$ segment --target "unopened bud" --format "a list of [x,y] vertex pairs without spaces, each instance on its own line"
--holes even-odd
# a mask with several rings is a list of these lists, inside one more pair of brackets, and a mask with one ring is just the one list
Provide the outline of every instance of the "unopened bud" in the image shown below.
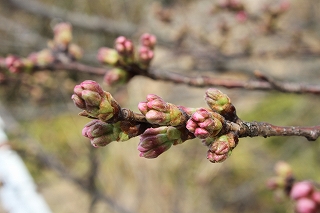
[[218,162],[218,163],[222,162],[228,158],[231,154],[233,149],[234,149],[238,142],[238,138],[234,133],[230,132],[230,133],[221,136],[214,141],[209,148],[207,155],[208,160],[214,163]]
[[83,55],[83,51],[78,45],[74,44],[70,44],[68,50],[69,55],[70,55],[73,60],[77,60],[81,59]]
[[143,34],[140,38],[140,41],[141,45],[147,47],[151,49],[153,49],[155,45],[157,40],[155,36],[151,34],[147,33]]
[[236,113],[235,107],[231,104],[231,100],[230,99],[227,95],[223,93],[219,90],[214,88],[211,88],[206,91],[205,101],[206,101],[208,106],[213,110],[217,112],[223,116],[228,120],[230,120],[232,121],[237,118]]
[[187,120],[186,119],[179,108],[173,104],[165,102],[163,99],[156,95],[151,94],[147,96],[147,101],[145,102],[140,102],[138,106],[138,107],[142,114],[144,114],[148,122],[153,124],[166,125],[177,126],[185,122]]
[[103,63],[114,66],[115,65],[119,62],[120,57],[118,52],[114,49],[109,48],[105,47],[103,47],[98,50],[98,54],[97,57],[100,62]]
[[138,55],[138,60],[140,63],[140,64],[143,68],[147,68],[149,65],[154,56],[154,51],[149,48],[145,46],[143,46],[139,48]]
[[218,119],[221,119],[221,116],[218,116],[218,114],[211,111],[211,112],[203,108],[199,108],[192,115],[187,122],[186,127],[189,131],[193,133],[196,137],[203,139],[207,138],[208,137],[213,137],[217,135],[221,130],[223,126],[223,123]]
[[138,150],[140,151],[140,155],[141,157],[150,158],[155,158],[159,156],[161,154],[166,151],[174,144],[178,144],[183,142],[181,138],[181,132],[177,129],[174,127],[159,127],[157,128],[150,128],[145,131],[141,136],[140,138],[140,142],[138,146]]
[[128,39],[123,36],[121,36],[117,38],[115,42],[115,48],[117,52],[121,55],[124,62],[125,63],[131,63],[133,59],[134,47],[134,46],[131,40]]
[[315,213],[320,212],[317,209],[317,205],[315,201],[309,198],[305,198],[305,197],[296,201],[295,209],[297,213]]
[[290,193],[290,197],[295,200],[299,199],[303,197],[307,197],[311,195],[313,193],[314,187],[311,182],[307,181],[301,181],[303,182],[298,182],[294,184],[292,188]]
[[71,42],[72,38],[72,26],[68,23],[58,23],[54,28],[54,41],[57,46],[60,47],[66,48],[67,45]]
[[86,116],[101,119],[99,120],[105,121],[110,120],[114,115],[118,115],[120,108],[119,104],[115,100],[110,93],[103,91],[99,84],[94,81],[89,80],[82,82],[80,85],[76,85],[74,89],[74,94],[72,98],[76,106],[82,109],[85,109],[85,113],[80,114]]
[[104,84],[105,82],[107,86],[112,86],[121,85],[127,82],[128,80],[128,72],[122,69],[118,68],[113,68],[106,73],[104,77]]
[[129,136],[124,132],[122,130],[120,126],[120,122],[113,124],[106,123],[99,120],[93,120],[84,127],[82,131],[82,135],[90,139],[91,143],[94,147],[98,147],[105,146],[114,141],[125,141],[129,139]]
[[291,166],[287,163],[283,161],[279,161],[281,162],[277,162],[275,166],[275,171],[277,175],[282,177],[285,178],[292,176],[292,170]]

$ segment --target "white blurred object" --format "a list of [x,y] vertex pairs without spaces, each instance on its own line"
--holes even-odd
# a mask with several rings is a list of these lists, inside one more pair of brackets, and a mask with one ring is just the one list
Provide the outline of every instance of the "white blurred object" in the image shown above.
[[0,184],[0,198],[4,209],[9,213],[52,213],[42,196],[37,192],[37,188],[32,178],[19,155],[15,151],[11,150],[9,145],[7,143],[8,139],[3,129],[4,127],[4,123],[0,116]]

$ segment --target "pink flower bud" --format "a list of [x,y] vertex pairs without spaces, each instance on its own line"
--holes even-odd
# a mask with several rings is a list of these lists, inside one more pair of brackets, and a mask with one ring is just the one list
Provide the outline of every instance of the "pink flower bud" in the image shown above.
[[111,87],[112,86],[121,85],[127,82],[129,78],[128,73],[128,72],[122,69],[118,68],[113,68],[106,73],[104,77],[104,82],[106,85]]
[[131,137],[124,132],[122,130],[120,126],[120,122],[113,124],[106,123],[99,120],[94,120],[87,124],[86,124],[82,131],[82,135],[90,139],[91,143],[94,147],[98,147],[105,146],[112,142],[113,141],[125,141],[129,139]]
[[309,198],[307,198],[303,197],[303,198],[297,200],[296,203],[296,208],[295,208],[297,213],[315,213],[319,212],[317,210],[317,205],[314,201]]
[[290,197],[295,200],[297,200],[303,197],[307,197],[311,195],[314,189],[313,185],[310,182],[306,181],[301,181],[303,182],[298,182],[294,184],[292,188],[290,193]]
[[165,101],[158,96],[152,94],[147,96],[147,101],[145,102],[140,102],[138,106],[138,107],[141,113],[144,114],[149,123],[162,125],[166,125],[177,126],[185,122],[185,118],[179,108],[173,104],[165,102]]
[[115,42],[115,48],[118,52],[121,55],[128,56],[132,57],[133,55],[134,50],[134,46],[131,40],[128,39],[123,36],[121,36],[117,38]]
[[238,137],[232,132],[229,133],[225,135],[223,135],[216,139],[215,140],[209,147],[208,153],[207,156],[208,160],[214,163],[218,162],[222,162],[228,158],[231,155],[232,151],[236,146],[238,142]]
[[103,121],[106,121],[110,119],[115,115],[118,115],[120,108],[119,104],[115,100],[110,93],[103,91],[99,84],[94,81],[88,80],[83,82],[79,85],[76,85],[74,89],[74,94],[72,98],[76,106],[82,109],[85,109],[85,113],[83,115],[92,117],[97,118]]
[[153,35],[146,33],[144,34],[140,37],[140,39],[141,45],[147,47],[151,49],[153,49],[156,43],[156,37]]
[[35,53],[31,54],[29,57],[29,59],[33,61],[37,66],[41,67],[45,67],[53,63],[54,59],[54,55],[53,57],[51,50],[47,49],[45,49]]
[[189,119],[187,122],[186,127],[189,131],[193,133],[196,137],[203,139],[207,138],[208,137],[213,137],[217,135],[221,130],[223,126],[222,122],[218,119],[221,119],[219,115],[219,118],[214,116],[218,116],[217,113],[211,112],[203,108],[200,108],[196,110],[196,111]]
[[58,23],[54,28],[54,41],[55,45],[56,45],[60,48],[65,48],[68,46],[72,39],[72,26],[68,23]]
[[317,206],[318,204],[320,208],[320,192],[318,191],[314,191],[312,194],[311,199],[312,197],[312,201],[313,199],[317,204]]
[[82,58],[83,54],[83,51],[78,45],[74,44],[70,44],[68,50],[69,55],[70,55],[73,60],[80,60],[78,59]]
[[138,60],[140,63],[144,68],[148,66],[153,58],[154,56],[154,51],[149,48],[145,46],[143,46],[139,48],[138,55]]
[[15,73],[21,72],[24,71],[28,71],[33,68],[34,64],[31,60],[25,58],[21,58],[13,55],[9,55],[9,56],[5,58],[5,63],[10,72]]
[[275,171],[277,175],[282,177],[285,178],[292,176],[292,170],[291,166],[287,163],[283,161],[278,162],[275,166]]
[[174,144],[178,144],[183,142],[181,138],[181,132],[177,129],[174,127],[160,127],[156,128],[150,128],[146,130],[142,135],[141,133],[140,142],[138,148],[141,157],[150,158],[155,158],[159,156],[161,154],[166,151]]
[[98,60],[102,63],[108,64],[114,66],[118,63],[120,58],[119,53],[115,50],[110,48],[104,47],[103,47],[98,50],[98,54],[97,56]]

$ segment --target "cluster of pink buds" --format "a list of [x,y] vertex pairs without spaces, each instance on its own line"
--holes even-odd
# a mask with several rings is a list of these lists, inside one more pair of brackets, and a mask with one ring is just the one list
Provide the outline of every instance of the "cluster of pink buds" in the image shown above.
[[290,165],[284,162],[280,162],[275,165],[276,176],[269,179],[267,185],[271,189],[275,191],[278,199],[282,199],[283,197],[287,196],[295,202],[295,211],[298,213],[316,213],[320,212],[320,190],[319,192],[311,181],[302,181],[294,183],[294,179]]
[[90,139],[91,143],[94,147],[106,146],[108,144],[113,141],[124,141],[129,139],[128,135],[127,135],[120,130],[116,125],[103,122],[99,120],[94,120],[87,124],[86,124],[82,131],[82,135]]
[[38,52],[34,52],[25,58],[21,58],[16,56],[9,55],[5,60],[6,66],[10,71],[15,73],[20,72],[27,72],[31,71],[35,68],[44,68],[48,67],[54,63],[54,62],[58,62],[63,63],[71,61],[80,59],[82,56],[82,52],[81,48],[77,45],[71,42],[72,38],[72,28],[70,24],[66,23],[58,23],[54,28],[54,39],[48,43],[48,47]]
[[150,158],[155,158],[159,156],[161,154],[169,149],[172,145],[176,145],[182,143],[183,141],[181,137],[182,132],[178,129],[174,127],[168,126],[164,126],[162,127],[154,128],[150,128],[145,131],[141,136],[139,145],[138,146],[138,150],[140,151],[140,155],[141,157]]
[[177,126],[183,124],[186,120],[185,116],[183,116],[183,112],[175,105],[170,103],[165,102],[163,99],[158,96],[153,94],[149,94],[147,97],[147,101],[145,102],[141,102],[137,105],[140,111],[146,118],[148,122],[152,124],[165,125]]
[[34,64],[33,63],[30,59],[22,58],[12,55],[10,55],[5,58],[5,63],[9,71],[13,73],[17,73],[25,71],[29,71],[33,68]]
[[317,191],[312,183],[308,181],[302,181],[294,184],[291,190],[290,197],[291,199],[295,200],[295,209],[297,213],[316,213],[320,212],[320,191]]
[[[80,115],[98,119],[86,125],[83,131],[83,135],[89,138],[94,146],[104,146],[113,141],[124,141],[136,136],[140,135],[140,142],[137,149],[140,151],[140,156],[147,158],[155,158],[167,150],[173,145],[180,144],[187,140],[197,137],[202,139],[203,144],[208,147],[207,157],[211,163],[222,162],[230,156],[233,150],[238,145],[238,134],[237,130],[230,127],[230,122],[234,121],[237,117],[233,106],[230,101],[230,98],[217,89],[208,89],[205,97],[210,109],[200,108],[196,109],[182,106],[177,106],[171,103],[166,102],[160,97],[153,94],[149,94],[144,102],[138,103],[138,108],[142,114],[136,114],[120,107],[108,92],[103,91],[99,84],[93,81],[84,81],[79,85],[75,86],[72,98],[76,106],[84,110]],[[129,116],[130,112],[132,116],[125,118],[125,114]]]
[[110,93],[103,91],[99,84],[94,81],[87,80],[78,85],[76,85],[74,89],[74,94],[71,96],[76,106],[84,110],[81,115],[86,116],[92,118],[97,118],[103,121],[107,121],[111,119],[115,115],[119,113],[120,107],[113,97],[112,97]]
[[103,47],[98,50],[97,59],[102,63],[111,66],[117,69],[112,69],[106,73],[105,79],[105,83],[109,86],[120,85],[125,83],[129,81],[134,74],[134,69],[140,70],[139,72],[147,70],[154,55],[153,49],[154,49],[156,42],[156,36],[149,34],[143,34],[140,39],[140,45],[138,49],[137,57],[135,57],[135,49],[134,45],[132,41],[123,36],[118,37],[115,41],[114,48]]

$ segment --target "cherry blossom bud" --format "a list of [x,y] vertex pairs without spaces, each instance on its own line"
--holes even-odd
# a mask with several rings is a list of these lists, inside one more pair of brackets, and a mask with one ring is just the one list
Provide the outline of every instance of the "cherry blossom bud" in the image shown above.
[[139,48],[138,55],[138,61],[139,61],[141,66],[143,66],[143,68],[147,68],[149,65],[154,56],[154,51],[149,48],[145,46],[143,46]]
[[120,127],[120,122],[113,124],[106,123],[102,121],[98,120],[94,120],[87,124],[86,124],[82,131],[82,135],[90,139],[91,143],[94,147],[98,147],[105,146],[114,141],[125,141],[129,139],[129,134],[128,136],[125,132],[124,133]]
[[208,160],[214,163],[218,162],[218,163],[222,162],[228,158],[231,155],[232,151],[236,146],[238,142],[238,138],[234,133],[230,132],[230,133],[221,136],[214,141],[209,148],[207,155]]
[[140,41],[141,45],[147,47],[151,49],[153,49],[155,45],[157,40],[156,38],[157,37],[153,35],[148,33],[143,34],[140,38]]
[[147,96],[147,101],[145,102],[140,102],[138,106],[138,107],[142,114],[144,114],[148,122],[153,124],[166,125],[177,126],[185,122],[186,118],[183,116],[182,112],[178,107],[173,104],[163,101],[163,99],[156,95],[152,94],[151,94]]
[[312,197],[312,201],[313,199],[319,206],[320,208],[320,192],[318,191],[314,191],[312,194],[311,199]]
[[34,64],[31,60],[12,55],[9,55],[9,56],[5,58],[5,63],[10,72],[15,73],[21,72],[24,71],[28,71],[32,69],[34,65]]
[[115,48],[119,55],[123,56],[125,60],[129,59],[133,59],[134,47],[134,46],[131,40],[128,39],[123,36],[121,36],[117,38],[115,42]]
[[196,111],[189,119],[187,122],[186,127],[189,131],[193,133],[196,137],[203,139],[207,138],[208,137],[213,137],[217,135],[221,130],[223,126],[222,122],[220,121],[221,117],[217,118],[218,114],[214,112],[210,111],[207,110],[203,108],[200,108],[196,110]]
[[83,51],[78,45],[74,44],[70,44],[68,50],[69,55],[70,55],[73,60],[80,60],[78,59],[82,58],[83,54]]
[[219,90],[214,88],[211,88],[206,91],[205,101],[206,101],[208,106],[213,110],[217,112],[223,116],[227,119],[232,121],[237,118],[236,113],[235,107],[231,104],[231,100],[230,99],[227,95],[223,93]]
[[182,143],[183,141],[181,138],[181,132],[177,129],[174,127],[168,126],[170,127],[165,127],[151,128],[147,129],[142,135],[141,133],[140,142],[138,148],[141,157],[150,158],[155,158],[159,156],[161,154],[166,151],[173,145]]
[[277,175],[283,178],[286,178],[292,176],[292,170],[291,166],[287,163],[283,161],[278,162],[275,166],[275,171]]
[[29,59],[34,62],[34,64],[40,67],[45,67],[53,63],[54,61],[54,57],[50,49],[44,49],[38,52],[34,53],[33,53],[28,56],[28,60]]
[[114,49],[109,48],[105,47],[103,47],[98,50],[98,54],[97,57],[100,62],[103,63],[114,66],[115,65],[119,62],[120,57],[118,52]]
[[113,68],[106,73],[104,77],[104,84],[105,82],[107,86],[112,86],[121,85],[127,82],[129,78],[128,72],[122,69],[118,68]]
[[297,213],[317,213],[317,206],[316,202],[309,198],[304,197],[296,201],[296,205],[295,208]]
[[107,121],[111,119],[114,115],[118,115],[120,108],[119,104],[115,100],[110,93],[103,91],[99,84],[94,81],[88,80],[83,82],[79,85],[76,85],[74,89],[74,94],[71,96],[76,106],[86,111],[80,115],[82,115],[90,117],[97,118],[103,121]]
[[65,48],[71,42],[72,38],[72,26],[68,23],[58,23],[54,28],[54,40],[55,44],[59,47],[59,46]]
[[298,182],[294,184],[292,188],[290,193],[290,197],[295,200],[297,200],[303,197],[307,197],[311,195],[314,189],[314,188],[311,182],[305,181],[301,181],[303,182]]

